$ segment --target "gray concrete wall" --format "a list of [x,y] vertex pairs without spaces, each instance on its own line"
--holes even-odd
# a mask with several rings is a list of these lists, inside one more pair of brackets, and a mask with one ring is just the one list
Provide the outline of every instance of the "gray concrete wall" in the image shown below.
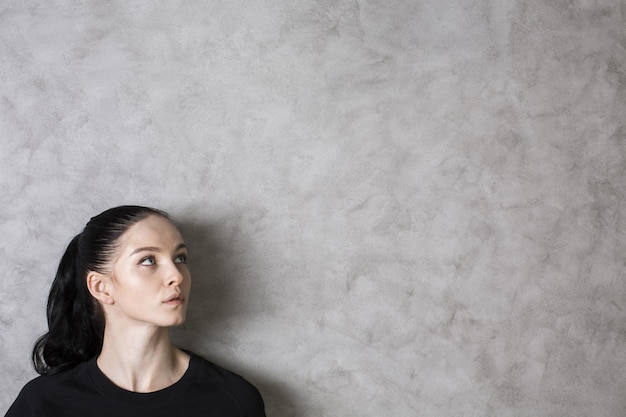
[[0,2],[0,355],[0,414],[6,410],[23,384],[34,376],[28,360],[32,343],[45,329],[45,300],[61,252],[92,214],[122,203],[148,204],[170,211],[179,221],[190,247],[194,289],[188,323],[174,334],[178,343],[245,375],[261,389],[270,416],[595,416],[626,416],[626,285],[626,127],[626,4],[621,1],[348,0],[332,1],[9,1]]

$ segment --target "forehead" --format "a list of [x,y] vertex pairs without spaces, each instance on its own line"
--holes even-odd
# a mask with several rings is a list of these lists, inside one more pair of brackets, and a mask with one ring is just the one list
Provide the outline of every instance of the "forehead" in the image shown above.
[[164,249],[176,246],[184,242],[182,236],[178,230],[168,219],[158,216],[151,215],[130,227],[120,238],[119,247],[122,253],[134,248],[145,247],[158,247]]

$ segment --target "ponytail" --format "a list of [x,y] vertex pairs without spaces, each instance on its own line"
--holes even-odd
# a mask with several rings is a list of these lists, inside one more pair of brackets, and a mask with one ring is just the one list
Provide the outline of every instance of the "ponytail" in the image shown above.
[[88,291],[85,278],[86,274],[85,268],[81,264],[79,253],[80,233],[69,244],[61,260],[54,280],[51,287],[47,305],[47,318],[49,331],[38,339],[33,350],[32,359],[36,371],[40,374],[54,374],[73,367],[79,363],[87,360],[99,353],[101,348],[104,328],[104,323],[100,307]]

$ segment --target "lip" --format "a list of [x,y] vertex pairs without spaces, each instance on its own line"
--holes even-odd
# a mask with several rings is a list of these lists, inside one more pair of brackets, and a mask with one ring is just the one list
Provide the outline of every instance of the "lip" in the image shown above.
[[173,294],[164,300],[163,303],[170,304],[177,304],[181,303],[185,301],[184,297],[180,294],[176,293],[178,294]]

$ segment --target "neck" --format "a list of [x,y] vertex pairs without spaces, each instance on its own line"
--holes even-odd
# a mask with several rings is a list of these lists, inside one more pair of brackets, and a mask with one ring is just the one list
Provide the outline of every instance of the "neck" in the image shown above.
[[102,350],[97,360],[97,364],[100,369],[114,384],[126,390],[136,392],[153,392],[167,387],[178,381],[187,369],[189,362],[189,355],[172,345],[168,328],[127,328],[117,331],[107,326],[105,330]]

